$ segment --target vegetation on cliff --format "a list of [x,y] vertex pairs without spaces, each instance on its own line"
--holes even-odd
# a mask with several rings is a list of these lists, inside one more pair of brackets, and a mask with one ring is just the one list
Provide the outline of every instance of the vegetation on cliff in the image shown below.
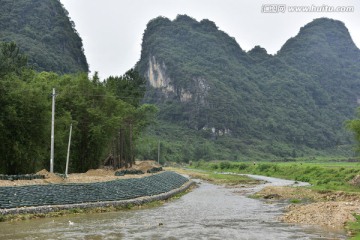
[[67,73],[88,72],[89,69],[83,49],[82,40],[76,30],[74,23],[70,19],[66,10],[58,0],[26,0],[22,1],[0,0],[0,42],[16,42],[22,52],[28,56],[30,65],[38,71],[52,71],[60,74]]
[[[248,52],[243,51],[236,41],[218,28],[214,23],[208,20],[197,21],[191,17],[179,15],[174,21],[159,16],[149,22],[143,36],[141,58],[136,67],[149,81],[145,101],[159,105],[161,124],[149,131],[148,138],[149,146],[155,143],[157,138],[165,139],[163,160],[222,159],[241,160],[249,157],[256,158],[289,158],[307,155],[351,155],[352,136],[345,128],[343,122],[354,117],[360,86],[360,51],[354,44],[344,23],[326,18],[317,19],[300,29],[298,35],[288,40],[276,55],[268,55],[266,50],[258,46]],[[141,149],[139,155],[155,158],[153,154]]]

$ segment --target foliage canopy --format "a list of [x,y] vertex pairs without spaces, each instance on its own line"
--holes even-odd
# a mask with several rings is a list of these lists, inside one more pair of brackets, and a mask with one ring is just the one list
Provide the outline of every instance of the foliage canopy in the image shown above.
[[52,71],[60,74],[67,73],[88,72],[89,69],[83,49],[82,40],[76,31],[74,22],[71,21],[66,10],[58,0],[24,0],[20,1],[4,0],[0,0],[0,42],[15,42],[28,57],[29,63],[33,68],[39,71]]
[[[184,131],[191,132],[187,139],[202,139],[199,144],[203,142],[220,150],[205,154],[202,158],[239,159],[250,156],[277,158],[295,157],[305,154],[352,154],[343,150],[352,143],[351,135],[344,129],[344,122],[354,116],[360,89],[360,51],[353,42],[348,31],[342,22],[325,18],[317,19],[300,29],[298,35],[288,40],[276,55],[268,55],[266,50],[258,46],[248,52],[244,51],[233,38],[217,28],[215,24],[208,20],[197,21],[185,15],[180,15],[173,21],[163,17],[155,18],[149,22],[143,36],[141,58],[136,67],[148,80],[148,90],[146,96],[146,102],[157,104],[160,109],[159,118],[167,124],[174,124]],[[168,137],[168,141],[174,140],[183,146],[187,143],[180,140],[176,134],[171,136],[158,127],[153,133]],[[172,148],[180,155],[186,155],[180,149],[173,144]],[[191,152],[192,159],[199,157],[194,148]]]
[[[126,79],[126,83],[113,81],[113,85],[120,84],[126,89],[130,89],[136,93],[127,92],[129,99],[134,99],[130,103],[121,99],[113,90],[107,86],[108,80],[101,82],[97,80],[97,73],[91,80],[86,73],[61,75],[51,72],[36,72],[26,66],[26,57],[20,53],[15,43],[0,43],[0,57],[1,61],[0,76],[0,139],[1,143],[0,152],[0,173],[13,174],[32,173],[43,168],[48,168],[49,163],[51,115],[51,99],[50,94],[55,87],[57,93],[56,97],[55,130],[55,172],[64,172],[70,123],[73,125],[70,165],[69,172],[83,172],[93,168],[97,168],[104,163],[104,159],[112,153],[113,143],[120,129],[123,129],[123,150],[124,154],[118,162],[123,165],[131,165],[134,161],[134,150],[138,137],[145,127],[153,121],[157,110],[154,106],[147,104],[141,105],[139,93],[142,88],[132,83],[143,81],[133,69],[131,75],[127,74],[115,79]],[[133,75],[139,78],[132,79]]]

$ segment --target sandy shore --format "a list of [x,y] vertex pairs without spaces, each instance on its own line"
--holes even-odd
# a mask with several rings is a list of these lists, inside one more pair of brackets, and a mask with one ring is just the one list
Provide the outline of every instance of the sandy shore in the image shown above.
[[283,221],[290,223],[298,223],[314,225],[318,225],[331,228],[344,228],[345,224],[350,221],[355,221],[353,214],[355,213],[360,214],[360,194],[354,193],[347,193],[339,191],[335,192],[320,192],[305,188],[283,187],[267,187],[260,191],[256,195],[266,199],[281,200],[288,200],[300,203],[291,204],[287,207],[284,215],[279,218]]

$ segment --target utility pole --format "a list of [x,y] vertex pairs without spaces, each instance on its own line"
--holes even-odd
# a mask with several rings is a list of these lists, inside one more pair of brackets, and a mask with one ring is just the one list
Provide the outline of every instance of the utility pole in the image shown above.
[[116,168],[121,168],[123,167],[123,163],[122,163],[124,155],[123,157],[123,150],[124,152],[123,145],[123,140],[122,142],[123,132],[121,128],[120,127],[119,134],[117,143],[118,145],[116,159],[117,159]]
[[72,124],[71,122],[70,128],[69,139],[68,146],[67,155],[66,166],[65,173],[65,177],[67,177],[68,173],[69,158],[70,152],[71,141],[72,129]]
[[129,137],[130,153],[130,167],[132,167],[133,161],[133,151],[132,136],[132,124],[130,121],[129,126]]
[[161,164],[159,163],[160,159],[160,139],[158,142],[158,164]]
[[50,162],[50,172],[53,173],[54,167],[54,131],[55,113],[55,96],[56,96],[55,92],[55,88],[53,88],[52,95],[52,116],[51,133],[51,145]]

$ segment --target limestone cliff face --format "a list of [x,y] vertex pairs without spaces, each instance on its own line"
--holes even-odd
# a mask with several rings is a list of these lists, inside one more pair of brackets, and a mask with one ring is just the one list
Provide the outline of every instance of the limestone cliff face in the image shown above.
[[149,57],[148,69],[146,73],[146,77],[148,80],[150,86],[161,91],[164,95],[167,98],[171,96],[175,96],[182,102],[187,102],[194,101],[202,105],[207,104],[205,99],[209,91],[210,87],[207,83],[206,79],[202,78],[192,78],[192,85],[191,89],[186,89],[182,87],[176,87],[174,83],[177,79],[172,79],[168,76],[167,72],[167,68],[165,63],[158,62],[155,56]]
[[171,84],[171,80],[166,74],[166,67],[164,63],[161,64],[157,62],[155,56],[154,56],[149,59],[149,67],[146,76],[148,80],[150,85],[154,88],[159,89],[167,96],[172,93],[176,93],[174,88]]
[[202,105],[207,105],[206,101],[206,97],[208,96],[210,88],[209,84],[208,84],[206,79],[201,77],[200,77],[192,79],[194,80],[197,91],[196,97],[197,102]]
[[[200,109],[209,107],[209,104],[207,100],[208,95],[211,88],[207,81],[204,77],[193,77],[188,81],[187,88],[177,85],[181,84],[174,84],[179,80],[175,78],[171,79],[167,72],[167,67],[165,63],[157,60],[155,56],[149,57],[148,68],[146,72],[145,71],[145,76],[148,81],[148,84],[162,95],[166,99],[178,99],[180,103],[186,104],[187,102],[189,107],[194,109],[193,112],[197,112],[191,117],[199,117],[195,114],[200,112]],[[193,128],[200,130],[200,129],[209,132],[214,137],[226,135],[231,135],[231,131],[228,127],[220,128],[216,128],[211,125],[205,124],[205,127],[199,128],[194,124]]]

